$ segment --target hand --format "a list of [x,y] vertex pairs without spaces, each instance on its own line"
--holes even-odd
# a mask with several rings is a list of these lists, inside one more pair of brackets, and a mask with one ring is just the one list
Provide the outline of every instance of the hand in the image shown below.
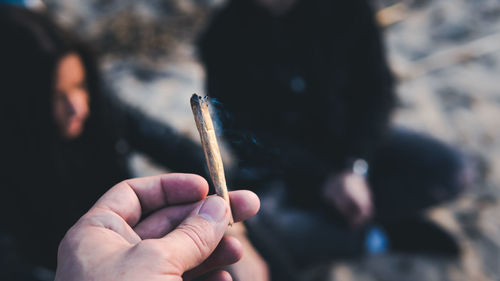
[[364,177],[351,172],[346,172],[339,175],[335,175],[328,178],[324,186],[324,196],[327,202],[335,206],[348,220],[352,226],[357,227],[363,225],[373,217],[373,209],[372,196],[367,182]]
[[[236,262],[242,255],[241,244],[233,237],[223,237],[229,221],[229,207],[225,201],[216,195],[207,198],[208,184],[204,179],[198,176],[185,174],[172,174],[145,178],[133,179],[119,183],[102,196],[97,202],[68,232],[59,246],[56,280],[74,281],[85,280],[189,280],[214,269]],[[256,195],[248,191],[236,191],[230,193],[234,221],[240,221],[252,216],[258,211],[260,203]],[[230,275],[224,271],[215,271],[207,276],[207,280],[232,280]]]
[[237,238],[243,244],[244,253],[241,259],[236,263],[229,266],[228,270],[236,281],[270,281],[270,272],[267,264],[265,261],[247,238],[245,226],[241,223],[237,223],[225,233]]

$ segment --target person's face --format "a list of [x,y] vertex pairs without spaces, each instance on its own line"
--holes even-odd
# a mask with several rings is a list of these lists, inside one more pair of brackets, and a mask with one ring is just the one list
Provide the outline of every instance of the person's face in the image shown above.
[[56,69],[55,90],[53,98],[53,116],[60,133],[63,138],[68,139],[74,139],[81,135],[85,122],[89,115],[89,95],[86,86],[86,80],[85,71],[81,58],[76,54],[72,53],[63,57],[60,61]]

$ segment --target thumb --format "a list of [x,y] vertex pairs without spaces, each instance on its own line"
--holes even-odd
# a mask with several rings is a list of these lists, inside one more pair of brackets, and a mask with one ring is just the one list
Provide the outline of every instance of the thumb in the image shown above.
[[171,263],[179,269],[182,273],[199,265],[210,256],[221,240],[227,228],[229,220],[229,211],[228,204],[220,196],[211,196],[205,200],[201,206],[193,211],[177,228],[161,239],[169,247],[169,252],[173,254]]

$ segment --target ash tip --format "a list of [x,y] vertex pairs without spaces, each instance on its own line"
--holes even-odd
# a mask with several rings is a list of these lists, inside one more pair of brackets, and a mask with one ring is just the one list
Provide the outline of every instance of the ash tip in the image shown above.
[[190,100],[192,104],[193,103],[199,103],[202,98],[202,97],[198,95],[196,93],[192,95]]
[[209,99],[209,97],[207,96],[203,96],[197,95],[196,93],[192,95],[190,100],[191,104],[197,104],[208,103]]

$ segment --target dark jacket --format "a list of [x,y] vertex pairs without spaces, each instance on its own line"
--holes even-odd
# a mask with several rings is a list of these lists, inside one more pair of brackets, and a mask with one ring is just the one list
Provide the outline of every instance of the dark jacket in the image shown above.
[[[0,147],[2,166],[0,173],[0,186],[2,193],[0,200],[1,221],[0,230],[14,236],[22,256],[30,263],[55,268],[58,244],[66,232],[92,205],[107,189],[130,176],[126,161],[128,146],[145,153],[158,162],[175,171],[204,174],[203,153],[199,145],[180,136],[172,129],[147,117],[139,111],[120,102],[109,93],[103,93],[96,64],[90,51],[76,40],[55,25],[48,17],[18,8],[0,5],[0,81],[0,128],[1,132]],[[81,57],[85,67],[91,114],[80,137],[71,141],[62,140],[56,129],[52,114],[52,101],[55,69],[59,59],[70,52],[75,52]]]
[[224,133],[239,159],[241,173],[238,178],[254,179],[254,185],[266,177],[285,178],[291,190],[303,202],[307,201],[304,188],[311,189],[316,199],[319,194],[316,190],[327,175],[348,168],[352,160],[358,158],[369,159],[386,131],[389,117],[394,101],[391,75],[387,65],[378,29],[374,20],[373,12],[365,0],[340,1],[326,0],[301,0],[284,16],[274,16],[253,1],[234,1],[230,2],[214,19],[200,41],[200,53],[206,67],[208,93],[223,105],[220,116],[224,129]]

